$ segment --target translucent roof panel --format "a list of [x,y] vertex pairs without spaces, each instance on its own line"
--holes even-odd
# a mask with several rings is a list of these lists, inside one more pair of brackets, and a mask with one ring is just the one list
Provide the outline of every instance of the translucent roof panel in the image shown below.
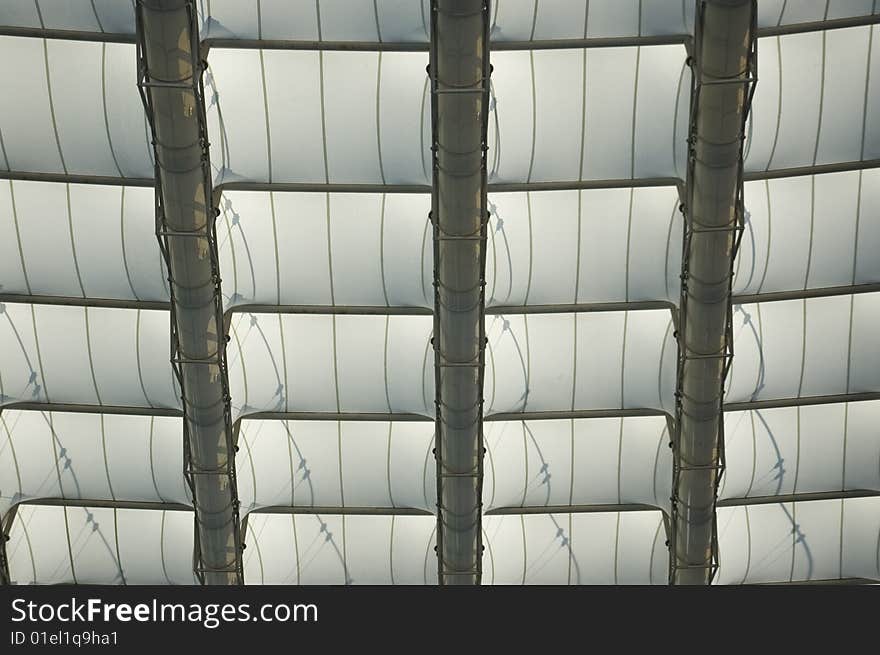
[[66,30],[75,30],[91,32],[134,33],[135,23],[133,3],[119,0],[4,0],[0,9],[0,25]]
[[177,408],[180,401],[170,363],[169,340],[169,313],[162,311],[0,303],[0,405],[18,402],[44,402]]
[[[223,191],[219,244],[226,306],[257,304],[405,306],[433,307],[432,235],[428,218],[429,194],[317,193]],[[676,187],[490,193],[490,235],[487,264],[487,306],[497,306],[652,300],[678,301],[682,221]]]
[[880,391],[880,350],[877,338],[877,327],[880,323],[880,293],[867,293],[855,295],[792,300],[734,306],[733,319],[735,356],[727,382],[726,402]]
[[734,498],[855,489],[880,490],[880,435],[877,428],[880,423],[880,400],[733,412],[725,413],[725,450],[726,466],[719,497]]
[[880,37],[880,25],[787,35],[759,39],[761,83],[757,85],[746,147],[746,171],[754,171],[880,158],[880,75],[880,49],[869,46]]
[[684,149],[674,147],[679,135],[686,134],[689,83],[684,62],[687,54],[683,45],[507,52],[493,52],[492,97],[493,112],[489,120],[489,182],[528,182],[574,180],[620,179],[683,175]]
[[434,422],[242,420],[237,461],[238,489],[243,511],[269,506],[308,507],[402,507],[434,511],[436,504],[435,460],[432,451],[434,444]]
[[153,188],[23,181],[0,181],[0,230],[10,237],[0,241],[0,291],[5,293],[138,300],[168,300],[167,276],[155,238],[155,205]]
[[737,255],[734,293],[756,293],[839,286],[880,282],[880,169],[862,170],[750,182],[745,182],[746,222],[742,243]]
[[[219,169],[218,181],[385,183],[393,184],[428,183],[431,175],[426,145],[430,139],[430,108],[427,92],[427,53],[318,52],[314,51],[214,49],[210,56],[210,72],[206,77],[209,129],[215,147],[211,165]],[[351,106],[359,106],[359,120],[351,121]],[[291,75],[298,80],[294,86],[289,83]],[[292,115],[298,116],[294,123],[287,119]],[[262,100],[255,109],[254,98]]]
[[219,246],[225,305],[232,306],[254,303],[300,305],[433,306],[432,268],[433,250],[429,221],[430,195],[424,194],[311,193],[226,191],[222,195]]
[[654,300],[667,300],[677,304],[679,298],[682,222],[676,187],[653,187],[490,194],[489,246],[487,252],[487,306]]
[[191,512],[23,505],[18,510],[6,547],[11,577],[16,584],[123,584],[136,585],[196,584],[192,568],[193,516]]
[[668,553],[661,512],[640,511],[595,513],[485,516],[483,522],[485,549],[483,556],[483,584],[577,584],[667,584]]
[[[280,39],[310,41],[366,41],[427,43],[429,31],[429,0],[259,0],[259,11],[257,0],[198,0],[198,6],[203,19],[202,38]],[[494,0],[490,37],[494,42],[691,34],[693,30],[694,5],[690,2],[679,3],[668,0]],[[879,11],[870,0],[799,0],[793,3],[782,0],[758,0],[758,25],[764,27],[865,16]],[[15,0],[23,5],[28,0]]]
[[332,585],[364,584],[437,584],[436,556],[433,549],[436,518],[432,516],[372,516],[251,514],[248,519],[244,565],[245,581],[249,584],[309,584]]
[[228,350],[230,388],[234,416],[266,411],[377,412],[417,413],[433,417],[434,397],[433,352],[429,346],[433,322],[429,316],[285,315],[240,313],[234,315],[231,324],[231,339]]
[[646,311],[487,316],[486,323],[488,346],[485,377],[486,415],[505,412],[640,408],[672,411],[674,400],[676,347],[673,336],[671,313],[665,310]]
[[153,169],[148,132],[137,84],[135,45],[32,38],[0,37],[0,86],[17,90],[0,96],[0,127],[4,142],[2,167],[8,170],[53,173],[69,173],[124,177],[153,177]]
[[838,579],[843,578],[878,578],[880,574],[876,556],[880,523],[880,498],[850,498],[852,499],[795,502],[718,509],[719,551],[723,553],[715,584],[730,584]]
[[[430,184],[430,112],[425,53],[317,52],[312,51],[216,49],[212,51],[208,111],[213,143],[220,144],[212,163],[218,171],[218,181],[303,182]],[[668,176],[681,175],[684,151],[671,146],[686,129],[689,86],[685,81],[684,46],[663,46],[497,53],[493,56],[492,115],[490,119],[490,182],[518,182]],[[347,109],[353,104],[359,105],[362,119],[352,122]],[[263,112],[254,112],[252,98],[263,98]],[[292,114],[299,118],[293,125],[282,119]],[[300,82],[293,87],[287,83],[293,73]]]
[[0,516],[11,505],[21,501],[44,498],[67,499],[189,502],[183,476],[182,422],[180,418],[59,412],[22,411],[6,408],[0,417]]
[[[258,12],[256,0],[198,0],[204,20],[203,37],[298,40],[412,42],[427,43],[430,17],[429,0],[265,0],[261,0]],[[586,36],[593,38],[641,35],[660,35],[688,33],[693,19],[693,7],[679,7],[665,0],[562,0],[496,0],[493,4],[491,38],[496,42],[581,38]]]
[[666,420],[663,416],[564,420],[540,420],[488,422],[483,425],[487,450],[483,498],[485,509],[563,505],[646,504],[668,509],[672,471],[672,460]]
[[799,0],[795,2],[787,2],[787,0],[758,0],[758,23],[760,27],[779,25],[788,25],[818,21],[857,17],[880,13],[880,8],[871,0]]

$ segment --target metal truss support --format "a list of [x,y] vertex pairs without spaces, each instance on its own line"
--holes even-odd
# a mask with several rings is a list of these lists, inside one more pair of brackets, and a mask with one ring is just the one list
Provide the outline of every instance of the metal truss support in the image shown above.
[[195,511],[194,571],[203,584],[241,584],[243,580],[239,512],[235,468],[235,448],[227,372],[226,347],[215,222],[218,212],[212,202],[212,181],[202,79],[205,63],[200,60],[195,0],[138,0],[136,7],[138,46],[138,83],[152,132],[156,166],[156,232],[169,274],[171,294],[171,348],[173,368],[182,391],[185,475],[192,494]]
[[743,145],[746,121],[755,84],[756,57],[756,0],[699,0],[696,7],[694,53],[689,59],[692,75],[688,165],[685,200],[681,208],[685,213],[680,311],[676,397],[676,430],[673,440],[673,479],[670,530],[670,584],[709,584],[717,569],[717,529],[715,507],[719,481],[724,469],[722,408],[724,383],[733,355],[731,292],[734,257],[743,231]]
[[487,141],[489,102],[489,35],[490,15],[489,0],[432,0],[429,74],[431,87],[433,176],[431,213],[434,253],[434,333],[436,409],[435,455],[437,470],[437,544],[439,585],[479,585],[481,580],[482,537],[481,530],[483,469],[483,382],[486,341],[484,320],[486,247],[488,218],[487,193]]

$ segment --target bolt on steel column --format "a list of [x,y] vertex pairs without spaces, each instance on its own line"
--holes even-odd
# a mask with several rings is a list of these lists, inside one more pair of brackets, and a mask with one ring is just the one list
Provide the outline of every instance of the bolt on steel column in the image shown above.
[[200,61],[196,9],[193,0],[138,0],[136,9],[139,59],[139,85],[153,134],[156,174],[157,234],[169,274],[172,315],[172,362],[181,388],[184,413],[184,463],[196,513],[194,567],[197,577],[205,584],[242,584],[240,527],[235,472],[235,461],[226,364],[226,345],[215,226],[216,214],[211,195],[212,182],[201,76],[205,65]]
[[693,71],[687,187],[683,208],[685,215],[680,326],[677,333],[679,348],[676,418],[677,434],[674,443],[674,471],[670,544],[670,581],[674,584],[709,584],[717,567],[717,533],[715,507],[718,485],[724,464],[723,403],[724,382],[733,355],[731,297],[733,264],[742,231],[743,208],[742,193],[743,145],[746,121],[754,87],[756,8],[754,0],[703,0],[697,3],[693,57],[690,61]]
[[439,584],[444,585],[480,584],[482,547],[481,518],[484,449],[482,427],[484,357],[485,351],[484,302],[487,220],[487,181],[486,162],[489,101],[489,4],[487,0],[431,0],[431,41],[429,70],[432,94],[432,147],[433,173],[431,218],[434,230],[434,334],[436,402],[435,454],[437,465],[438,520],[437,539]]

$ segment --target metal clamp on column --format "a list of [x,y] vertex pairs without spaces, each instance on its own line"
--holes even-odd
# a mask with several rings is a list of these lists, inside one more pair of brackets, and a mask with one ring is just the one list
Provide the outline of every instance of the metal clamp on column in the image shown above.
[[490,61],[489,57],[490,10],[488,0],[431,0],[430,78],[432,129],[432,206],[430,218],[433,227],[434,285],[435,429],[435,455],[437,471],[437,544],[439,585],[479,585],[482,573],[482,498],[484,446],[483,431],[483,394],[486,344],[485,323],[485,290],[486,246],[488,233],[487,168]]
[[731,297],[735,258],[742,238],[744,219],[743,184],[743,150],[748,116],[757,78],[756,0],[699,0],[696,8],[694,55],[687,60],[692,70],[687,176],[683,205],[684,223],[679,326],[676,331],[678,345],[672,492],[669,536],[671,584],[710,584],[718,568],[718,538],[715,508],[720,480],[725,468],[723,405],[725,382],[733,357],[733,341]]
[[216,227],[219,211],[212,202],[212,178],[202,76],[207,64],[200,60],[196,7],[193,0],[138,0],[136,5],[138,85],[151,130],[155,164],[156,234],[168,273],[171,301],[171,364],[181,391],[183,413],[184,475],[194,502],[195,520],[193,571],[202,584],[243,584],[240,525],[235,462],[236,445],[231,414],[223,310]]

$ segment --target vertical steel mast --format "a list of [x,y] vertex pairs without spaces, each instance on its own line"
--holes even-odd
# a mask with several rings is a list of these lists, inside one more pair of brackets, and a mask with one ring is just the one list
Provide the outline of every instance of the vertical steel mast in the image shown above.
[[431,0],[430,74],[432,107],[432,154],[433,168],[431,220],[433,225],[434,265],[434,333],[436,412],[435,453],[437,468],[438,517],[437,540],[439,583],[457,585],[480,584],[481,575],[482,537],[481,528],[483,465],[483,383],[486,339],[484,321],[486,244],[488,219],[487,198],[487,144],[489,97],[489,0]]
[[235,453],[226,362],[226,347],[215,223],[218,212],[212,203],[212,182],[202,80],[205,64],[200,60],[196,8],[193,0],[138,0],[136,8],[138,43],[138,83],[152,131],[155,160],[157,238],[168,268],[171,295],[171,346],[173,367],[181,389],[184,414],[184,466],[195,509],[194,572],[203,584],[241,584],[243,580],[238,500],[235,471]]
[[686,193],[682,209],[685,215],[680,322],[677,334],[679,349],[676,401],[677,436],[674,440],[673,488],[670,545],[670,582],[674,584],[710,584],[717,568],[717,529],[715,508],[718,486],[724,468],[723,397],[725,380],[733,355],[731,291],[734,261],[743,230],[743,147],[746,123],[756,80],[756,0],[697,0],[694,48],[690,63],[693,68]]

